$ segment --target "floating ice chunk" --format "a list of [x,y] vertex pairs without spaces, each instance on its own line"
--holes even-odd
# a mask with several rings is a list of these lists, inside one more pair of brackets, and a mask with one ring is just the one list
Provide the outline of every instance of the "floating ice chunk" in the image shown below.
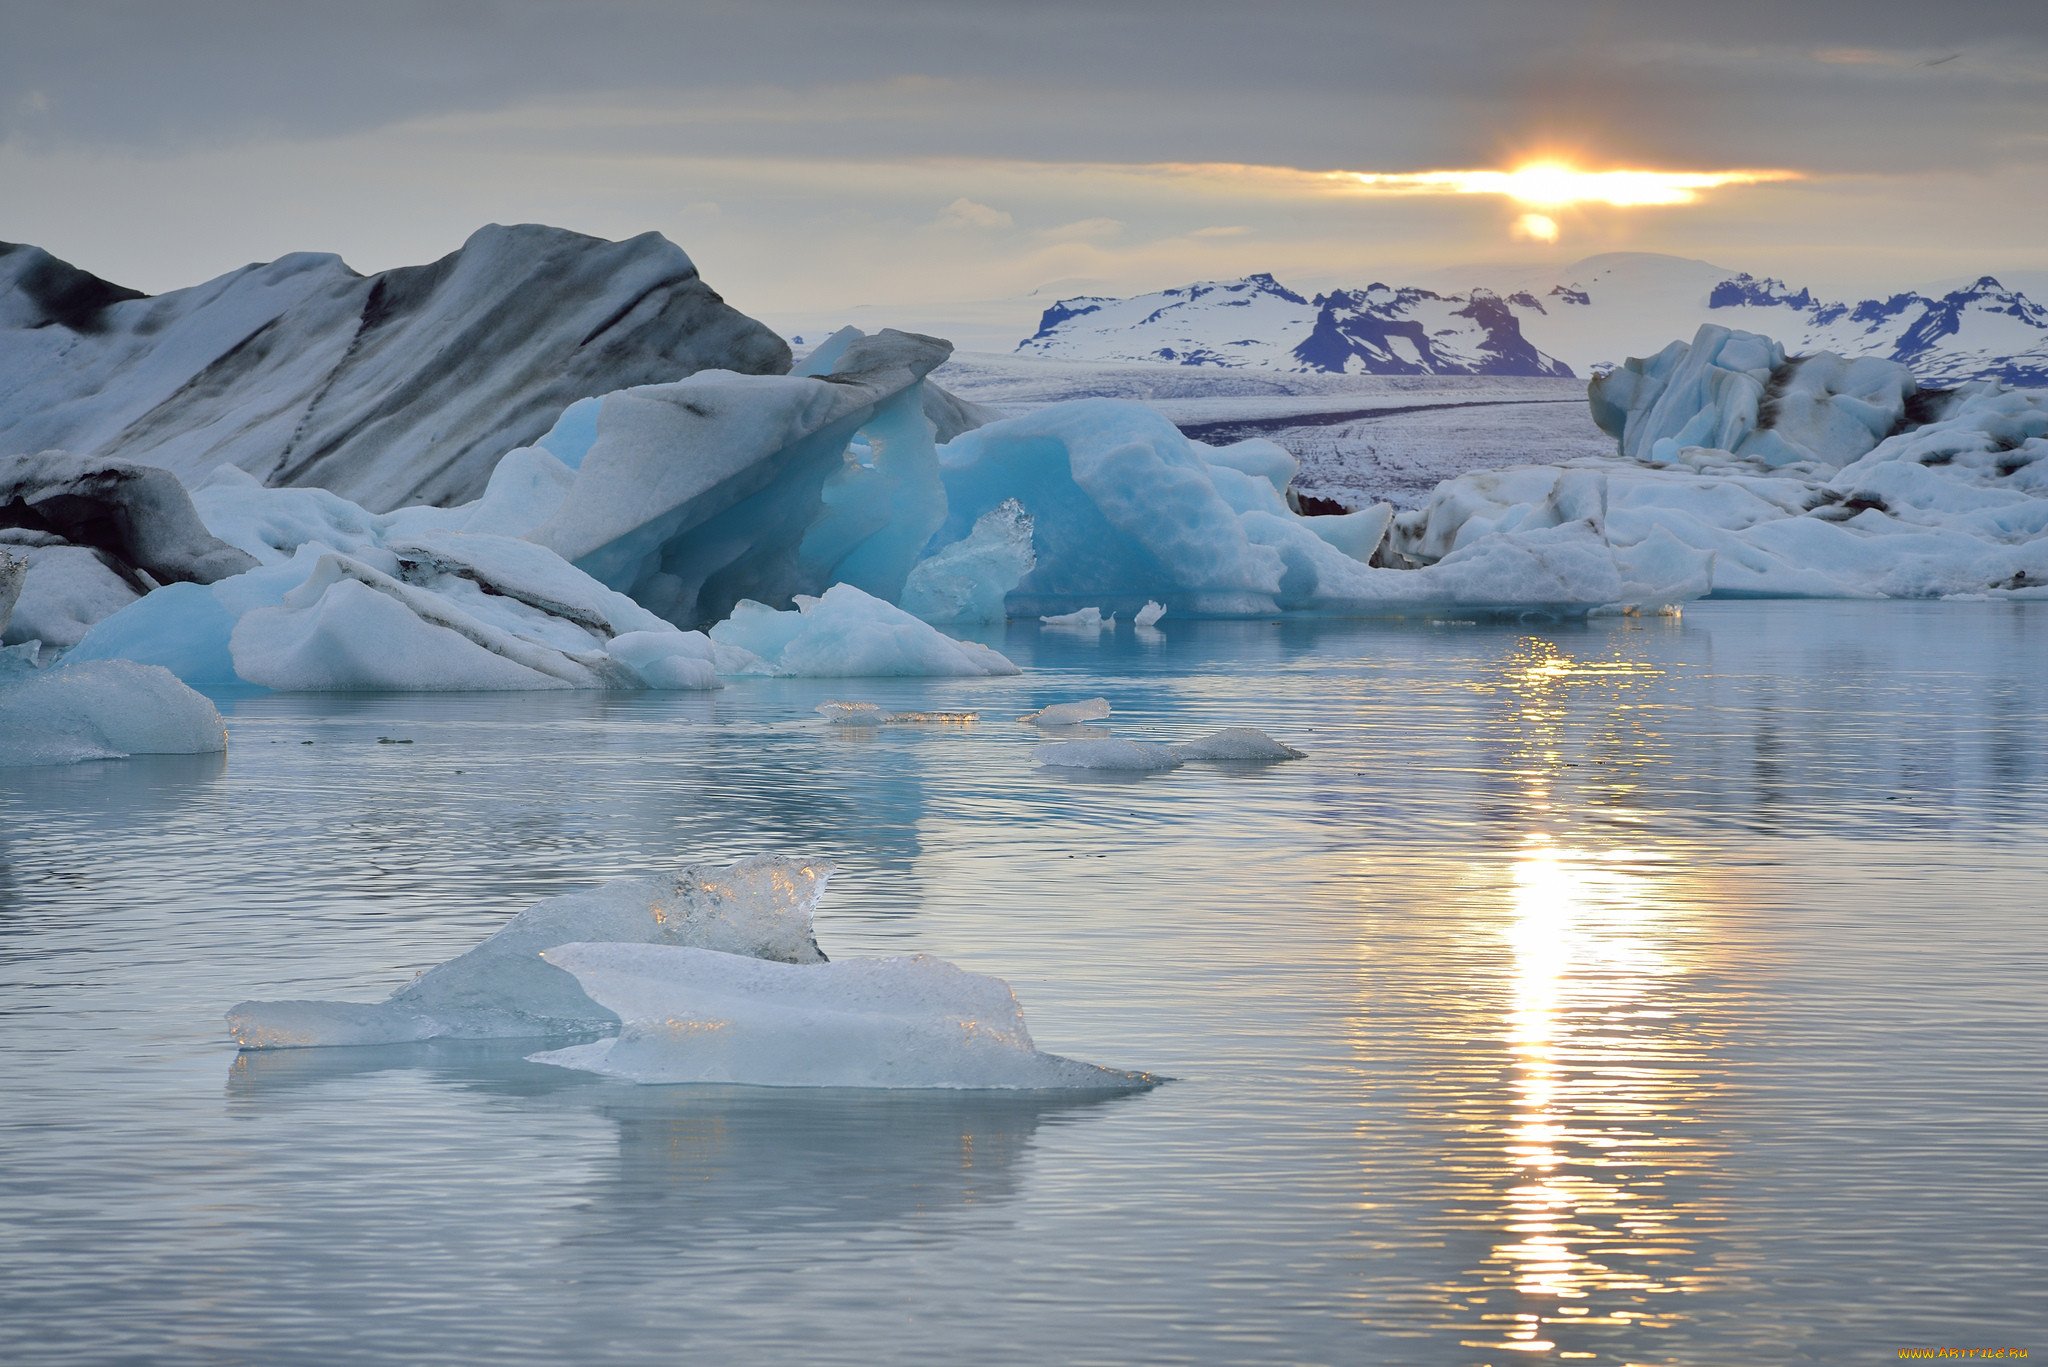
[[812,964],[824,962],[812,933],[812,913],[835,869],[828,863],[759,855],[727,866],[688,865],[672,876],[620,878],[592,890],[551,898],[524,910],[479,946],[420,975],[382,1003],[319,1001],[243,1002],[228,1013],[230,1031],[243,1049],[394,1043],[440,1037],[541,1037],[608,1029],[617,1018],[585,995],[573,978],[542,961],[540,951],[575,940],[600,940],[642,945],[697,946],[727,954]]
[[1055,704],[1018,718],[1020,722],[1032,724],[1042,728],[1060,728],[1104,719],[1111,715],[1111,706],[1106,698],[1096,697],[1069,703]]
[[816,706],[814,710],[832,724],[873,727],[880,725],[889,718],[876,703],[862,701],[827,701]]
[[227,744],[222,718],[211,703],[161,667],[122,661],[64,663],[38,670],[30,660],[31,645],[0,651],[0,766],[59,764],[143,754],[196,754],[222,752]]
[[722,1083],[785,1087],[1130,1090],[1154,1085],[1156,1079],[1038,1052],[1008,984],[927,956],[855,960],[806,966],[775,963],[693,948],[577,942],[545,951],[546,962],[575,975],[584,992],[623,1021],[617,1037],[534,1055],[533,1061],[649,1084]]
[[1075,628],[1085,630],[1113,629],[1115,620],[1114,613],[1105,618],[1099,607],[1089,606],[1064,614],[1040,616],[1041,623],[1048,626]]
[[869,702],[829,701],[818,705],[814,710],[835,725],[872,728],[887,725],[958,725],[971,723],[979,720],[979,713],[972,711],[923,710],[907,712],[885,712],[876,704]]
[[1233,727],[1219,730],[1207,736],[1170,747],[1181,760],[1239,761],[1244,762],[1276,762],[1303,758],[1305,753],[1280,742],[1261,730],[1248,727]]
[[1051,742],[1037,746],[1034,753],[1038,765],[1048,767],[1130,772],[1160,772],[1179,767],[1183,760],[1175,747],[1163,744],[1111,738]]
[[1149,599],[1135,614],[1133,619],[1135,628],[1142,629],[1154,627],[1166,614],[1165,605]]
[[778,611],[756,602],[742,602],[728,619],[710,629],[712,642],[744,649],[764,662],[764,672],[805,677],[913,676],[987,676],[1016,674],[1020,670],[999,652],[980,644],[952,639],[898,607],[875,598],[848,584],[837,584],[817,598],[798,595],[796,610]]
[[1018,501],[1010,498],[977,519],[969,536],[943,547],[910,569],[900,605],[917,617],[933,623],[997,623],[1006,619],[1006,598],[1037,564],[1032,542],[1032,521]]

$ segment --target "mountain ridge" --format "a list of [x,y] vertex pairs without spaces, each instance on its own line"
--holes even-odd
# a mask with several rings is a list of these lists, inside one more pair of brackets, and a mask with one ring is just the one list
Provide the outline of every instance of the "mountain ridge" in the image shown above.
[[1707,322],[1773,336],[1796,352],[1828,351],[1898,360],[1937,385],[1989,379],[2023,387],[2048,386],[2048,309],[1989,275],[1938,295],[1912,290],[1864,300],[1826,299],[1807,287],[1703,262],[1644,253],[1613,253],[1552,272],[1530,272],[1507,290],[1478,285],[1459,293],[1383,283],[1304,296],[1265,272],[1230,281],[1206,281],[1129,297],[1081,296],[1055,301],[1015,352],[1079,361],[1168,363],[1317,373],[1570,376],[1591,373],[1688,337]]

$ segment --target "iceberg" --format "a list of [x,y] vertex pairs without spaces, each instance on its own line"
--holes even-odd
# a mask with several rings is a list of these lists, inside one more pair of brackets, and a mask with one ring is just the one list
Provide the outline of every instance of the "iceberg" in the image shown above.
[[[59,663],[46,668],[39,665],[40,643],[31,641],[0,649],[0,767],[59,764],[151,754],[204,754],[225,751],[225,726],[213,704],[160,667],[124,661]],[[26,576],[27,562],[0,550],[0,631],[8,627]]]
[[901,609],[847,584],[838,584],[816,598],[798,594],[795,609],[781,612],[757,602],[741,602],[729,618],[710,629],[713,644],[740,649],[764,662],[760,669],[740,671],[811,677],[913,676],[990,676],[1019,674],[1017,666],[992,648],[951,638]]
[[1134,615],[1133,621],[1136,628],[1142,630],[1153,628],[1166,614],[1166,609],[1163,604],[1149,599]]
[[0,638],[10,645],[34,639],[59,649],[76,643],[92,624],[164,583],[209,583],[255,566],[255,559],[210,534],[178,478],[167,471],[123,460],[84,457],[55,450],[0,458],[0,543],[11,544],[26,564],[13,619]]
[[1183,758],[1174,746],[1164,744],[1115,738],[1056,741],[1038,745],[1034,752],[1036,763],[1041,767],[1138,773],[1161,772],[1180,767]]
[[622,1021],[617,1036],[532,1055],[533,1061],[646,1084],[729,1083],[765,1086],[918,1089],[1134,1090],[1154,1085],[1158,1079],[1043,1053],[1035,1047],[1014,994],[1006,983],[924,955],[796,966],[681,946],[572,942],[543,952],[545,962],[574,976],[582,991]]
[[1952,390],[1921,389],[1903,365],[1823,354],[1791,358],[1771,339],[1710,325],[1650,358],[1633,360],[1589,386],[1593,416],[1617,442],[1617,458],[1470,473],[1438,486],[1427,506],[1395,518],[1384,552],[1398,562],[1441,570],[1515,537],[1534,537],[1562,527],[1584,527],[1637,579],[1683,580],[1696,573],[1693,557],[1706,557],[1705,591],[1718,596],[1851,598],[1973,596],[2048,598],[2048,396],[1981,381]]
[[1114,630],[1115,614],[1105,617],[1098,607],[1088,606],[1068,613],[1042,616],[1040,620],[1044,626],[1067,627],[1087,631]]
[[1618,553],[1589,521],[1502,531],[1483,552],[1393,568],[1380,563],[1382,534],[1396,522],[1389,507],[1343,517],[1303,517],[1285,495],[1293,459],[1264,441],[1214,449],[1189,440],[1164,418],[1141,405],[1087,398],[1055,405],[969,431],[938,452],[949,510],[938,539],[960,537],[974,519],[1007,499],[1020,503],[1032,519],[1036,566],[1007,598],[1008,611],[1055,617],[1121,598],[1203,616],[1264,616],[1293,611],[1357,616],[1395,615],[1444,606],[1515,613],[1533,611],[1581,614],[1602,608],[1660,606],[1706,592],[1710,553],[1658,543],[1654,551]]
[[674,875],[614,879],[594,889],[548,899],[522,911],[479,946],[421,974],[382,1002],[308,1001],[248,1001],[228,1012],[229,1029],[241,1049],[387,1044],[438,1038],[546,1037],[594,1032],[617,1025],[618,1017],[585,994],[574,978],[545,961],[540,952],[572,941],[595,940],[634,945],[685,946],[794,964],[824,963],[812,932],[812,914],[835,870],[829,863],[758,855],[726,866],[686,865]]
[[516,537],[450,529],[460,510],[409,509],[375,515],[323,489],[269,489],[226,467],[193,495],[199,514],[252,568],[213,581],[167,584],[96,621],[68,654],[73,660],[122,658],[162,665],[189,683],[205,686],[253,685],[292,690],[647,688],[716,688],[719,674],[760,667],[760,661],[672,625],[578,570],[544,547]]
[[96,456],[117,454],[194,480],[224,461],[274,484],[320,485],[368,508],[474,499],[502,453],[532,441],[566,405],[588,396],[711,369],[766,374],[788,370],[789,350],[771,330],[726,305],[682,249],[651,232],[617,243],[545,226],[492,224],[436,262],[360,276],[332,254],[298,253],[152,298],[98,279],[31,246],[0,246],[0,453],[61,447]]

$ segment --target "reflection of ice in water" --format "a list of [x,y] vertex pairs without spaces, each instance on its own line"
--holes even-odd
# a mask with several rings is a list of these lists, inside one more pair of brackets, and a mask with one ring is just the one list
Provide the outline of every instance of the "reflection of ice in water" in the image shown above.
[[[239,1053],[230,1068],[226,1094],[231,1113],[248,1120],[298,1107],[356,1109],[393,1091],[392,1073],[414,1075],[440,1091],[524,1112],[588,1113],[616,1127],[616,1155],[580,1172],[564,1165],[560,1181],[580,1196],[574,1244],[609,1259],[620,1248],[717,1260],[741,1246],[824,1229],[890,1231],[958,1209],[997,1207],[1020,1194],[1038,1127],[1107,1114],[1120,1094],[1077,1092],[892,1092],[858,1089],[788,1089],[716,1086],[644,1088],[525,1062],[531,1041],[435,1041],[400,1045]],[[503,1123],[531,1126],[531,1116]]]

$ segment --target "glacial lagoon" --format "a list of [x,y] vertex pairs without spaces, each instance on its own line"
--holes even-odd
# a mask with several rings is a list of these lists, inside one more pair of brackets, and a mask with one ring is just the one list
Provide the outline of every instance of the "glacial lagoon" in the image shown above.
[[[1721,1364],[1892,1360],[1907,1345],[2039,1343],[2048,1187],[2040,1156],[2048,1029],[2048,608],[2008,603],[1706,602],[1672,617],[1506,622],[1164,622],[1157,635],[1011,627],[985,636],[1027,671],[999,680],[744,680],[714,694],[214,695],[229,723],[229,753],[0,772],[0,1359],[109,1362],[1081,1362]],[[234,1053],[221,1013],[245,997],[379,997],[542,897],[680,863],[778,851],[838,862],[816,931],[833,957],[928,952],[1011,982],[1041,1049],[1174,1079],[1126,1096],[642,1087],[525,1062],[531,1041]],[[1268,768],[1198,763],[1137,777],[1038,768],[1024,711],[1101,694],[1113,735],[1167,742],[1252,724],[1309,753]],[[974,723],[834,727],[813,712],[831,698],[980,715]]]

